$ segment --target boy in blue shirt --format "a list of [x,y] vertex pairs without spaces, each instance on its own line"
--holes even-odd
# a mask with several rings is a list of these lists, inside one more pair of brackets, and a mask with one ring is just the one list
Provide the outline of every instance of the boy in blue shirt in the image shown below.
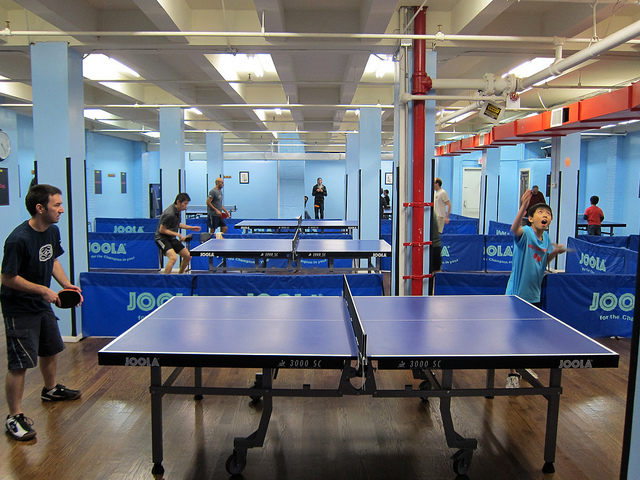
[[[552,244],[547,231],[553,217],[551,207],[543,203],[535,204],[526,211],[532,192],[528,189],[523,196],[520,209],[511,227],[511,232],[515,235],[514,242],[513,265],[506,291],[506,295],[516,295],[540,308],[541,286],[547,265],[559,254],[567,251],[563,245]],[[520,376],[513,370],[507,380],[507,388],[518,388]],[[522,227],[521,222],[526,212],[531,226]]]

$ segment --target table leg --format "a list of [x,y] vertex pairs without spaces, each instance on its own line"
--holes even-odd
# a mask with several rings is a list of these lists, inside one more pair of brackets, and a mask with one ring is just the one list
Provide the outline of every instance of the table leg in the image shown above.
[[[545,438],[544,457],[545,463],[542,469],[544,473],[554,473],[555,469],[554,464],[557,439],[557,433],[559,418],[560,390],[558,393],[547,396],[548,403],[546,429]],[[556,387],[560,388],[561,384],[561,369],[550,369],[549,387]]]
[[[233,452],[227,460],[226,464],[226,468],[229,473],[233,475],[239,475],[244,469],[246,465],[246,457],[248,448],[261,447],[264,445],[264,441],[269,424],[273,408],[273,397],[270,392],[266,392],[263,396],[263,405],[261,419],[258,427],[253,433],[246,437],[236,437],[234,440],[234,448]],[[258,387],[268,391],[272,388],[273,372],[271,368],[265,368],[261,377],[261,383]]]
[[161,367],[151,367],[151,384],[150,388],[151,400],[151,414],[152,458],[153,463],[152,474],[157,475],[165,473],[162,465],[163,457],[163,442],[162,419],[162,400],[163,394],[158,392],[155,387],[160,387],[162,384],[162,378]]

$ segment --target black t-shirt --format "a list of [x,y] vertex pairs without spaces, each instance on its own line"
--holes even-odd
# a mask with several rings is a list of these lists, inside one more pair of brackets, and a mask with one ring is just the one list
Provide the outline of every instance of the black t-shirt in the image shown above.
[[[38,232],[29,225],[29,220],[16,227],[6,240],[4,247],[4,255],[2,263],[2,274],[17,275],[33,283],[50,287],[55,259],[64,253],[60,241],[60,233],[57,225],[51,225],[45,232]],[[13,289],[3,284],[0,291],[3,315],[7,317],[17,317],[38,314],[51,309],[50,305],[39,295]]]
[[160,225],[164,225],[168,230],[175,231],[179,231],[180,219],[180,213],[177,209],[176,205],[172,204],[164,210],[160,217],[157,229],[156,230],[154,238],[156,240],[169,240],[175,238],[175,236],[159,233]]

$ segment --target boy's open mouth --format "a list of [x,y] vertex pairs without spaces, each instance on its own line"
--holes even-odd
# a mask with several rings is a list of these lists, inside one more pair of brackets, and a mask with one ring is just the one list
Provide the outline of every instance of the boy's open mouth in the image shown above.
[[545,220],[542,220],[541,222],[543,226],[545,226],[549,223],[548,222],[545,218]]

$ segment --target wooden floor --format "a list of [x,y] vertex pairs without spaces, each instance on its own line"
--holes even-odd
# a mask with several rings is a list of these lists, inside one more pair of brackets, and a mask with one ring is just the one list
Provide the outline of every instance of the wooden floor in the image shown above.
[[[555,475],[542,474],[546,400],[536,397],[454,398],[452,409],[457,430],[463,435],[477,437],[479,445],[467,476],[454,475],[449,457],[454,452],[446,447],[436,398],[427,403],[412,399],[373,399],[369,397],[274,399],[274,412],[264,448],[249,450],[244,479],[349,479],[509,479],[598,480],[619,478],[630,339],[605,339],[601,342],[621,353],[620,369],[564,370]],[[83,390],[83,398],[75,402],[42,405],[38,396],[42,385],[39,371],[29,371],[23,407],[27,416],[33,418],[38,435],[34,442],[15,442],[6,435],[0,441],[0,479],[111,479],[152,479],[148,382],[148,368],[106,367],[97,365],[97,352],[109,339],[91,338],[69,345],[59,358],[59,382]],[[229,478],[224,464],[232,449],[233,436],[245,436],[257,426],[261,405],[243,397],[209,397],[197,402],[190,396],[173,396],[164,398],[164,477],[169,480]],[[312,383],[312,387],[335,386],[338,380],[334,372],[280,371],[277,385]],[[252,381],[255,370],[229,369],[207,369],[204,374],[206,384],[248,386]],[[381,377],[380,387],[401,388],[412,381],[402,373],[390,372]],[[483,371],[465,371],[455,378],[456,385],[482,386]],[[0,356],[6,362],[5,341],[1,339]],[[500,382],[507,372],[497,372]],[[3,391],[1,404],[7,406]]]

